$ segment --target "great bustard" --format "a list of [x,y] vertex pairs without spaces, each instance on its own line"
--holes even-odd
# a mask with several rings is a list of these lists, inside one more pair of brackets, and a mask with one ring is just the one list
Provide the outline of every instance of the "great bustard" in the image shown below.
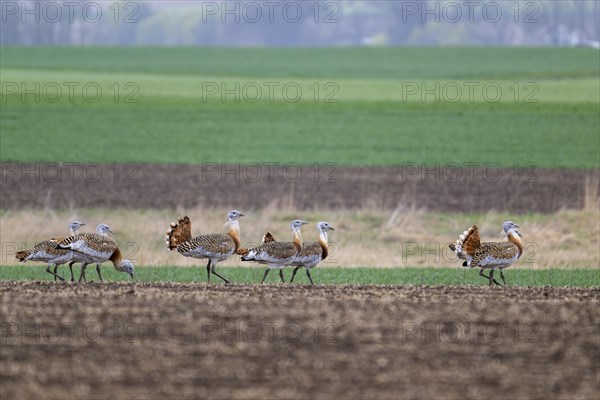
[[168,229],[165,239],[169,251],[176,249],[183,256],[201,259],[208,259],[207,268],[207,279],[210,284],[211,273],[222,279],[226,283],[230,282],[215,271],[218,262],[225,261],[239,249],[240,241],[240,234],[239,219],[245,215],[236,210],[233,210],[228,213],[228,234],[212,234],[202,235],[192,238],[191,235],[191,220],[186,216],[179,218],[177,222],[171,223],[171,228]]
[[108,237],[108,233],[113,233],[108,225],[104,224],[99,224],[95,233],[84,233],[70,236],[59,241],[55,246],[60,249],[72,250],[77,260],[81,259],[82,265],[78,284],[85,279],[85,270],[88,264],[96,263],[98,275],[102,281],[99,264],[110,260],[113,264],[116,270],[129,274],[133,280],[134,276],[134,266],[131,261],[123,258],[117,243],[114,239]]
[[[477,224],[462,233],[455,244],[449,244],[450,249],[456,253],[459,258],[465,260],[462,266],[472,268],[480,268],[479,275],[489,280],[489,285],[495,284],[500,285],[494,278],[494,271],[499,269],[502,282],[506,284],[503,269],[510,267],[513,263],[517,261],[522,254],[524,249],[521,238],[522,236],[518,230],[519,226],[510,220],[503,223],[503,230],[509,240],[505,242],[487,242],[481,243]],[[490,269],[489,277],[483,273],[483,269]]]
[[304,267],[308,278],[309,278],[311,285],[315,285],[310,274],[310,270],[316,266],[328,256],[328,231],[333,231],[334,229],[329,223],[322,221],[317,224],[317,228],[319,232],[319,238],[318,242],[307,242],[303,243],[300,253],[294,259],[291,265],[296,267],[293,271],[290,283],[292,283],[297,272],[300,268]]
[[[76,252],[72,252],[72,260],[69,265],[71,272],[71,280],[73,283],[74,279],[72,268],[73,263],[79,263],[83,264],[85,262],[93,263],[94,261],[89,257],[83,254]],[[108,233],[113,233],[113,232],[108,225],[104,224],[99,224],[96,228],[96,233],[107,237]],[[100,266],[101,262],[96,262],[96,271],[100,282],[103,282],[103,279],[101,275],[101,271]],[[52,238],[52,242],[57,243],[65,238]],[[83,276],[83,281],[86,282],[85,272]],[[121,272],[127,272],[126,270]]]
[[[54,280],[59,279],[64,282],[64,278],[58,275],[57,272],[58,266],[63,264],[69,262],[69,267],[71,274],[71,280],[73,280],[73,273],[72,266],[76,261],[73,260],[73,252],[66,250],[61,250],[56,248],[56,241],[63,239],[61,238],[43,241],[38,243],[31,249],[17,252],[15,256],[20,262],[33,261],[41,261],[47,263],[47,272],[54,276]],[[74,221],[69,224],[69,233],[71,236],[77,234],[78,230],[86,224],[79,221]],[[54,272],[50,271],[51,267],[54,267]]]
[[279,274],[282,282],[284,282],[283,272],[282,268],[291,264],[296,256],[300,253],[302,246],[302,240],[300,230],[303,225],[308,223],[301,220],[293,220],[290,225],[293,232],[293,242],[284,242],[268,241],[257,247],[248,249],[241,250],[238,254],[243,255],[241,261],[254,261],[268,266],[264,273],[261,283],[263,283],[271,269],[279,269]]
[[[312,285],[314,284],[309,270],[313,268],[328,256],[328,237],[327,232],[335,229],[329,224],[329,223],[322,221],[317,224],[317,228],[319,232],[319,242],[303,242],[302,247],[300,252],[289,265],[296,267],[293,272],[290,283],[292,283],[297,272],[302,267],[306,268],[306,273]],[[276,240],[270,232],[267,232],[263,237],[263,243],[275,242]]]

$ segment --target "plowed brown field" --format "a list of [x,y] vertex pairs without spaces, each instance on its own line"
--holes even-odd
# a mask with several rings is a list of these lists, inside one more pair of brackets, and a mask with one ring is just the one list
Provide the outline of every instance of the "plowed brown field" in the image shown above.
[[1,399],[12,398],[316,398],[341,399],[354,398],[562,398],[598,398],[600,391],[600,289],[552,288],[408,286],[363,286],[224,285],[152,283],[93,283],[80,287],[49,282],[1,282]]
[[256,164],[248,165],[170,165],[148,164],[26,164],[0,163],[2,187],[0,194],[0,209],[49,208],[92,208],[165,209],[205,207],[260,209],[273,203],[299,210],[359,209],[363,208],[392,210],[399,206],[421,208],[434,211],[469,212],[505,211],[514,213],[553,212],[563,209],[580,209],[585,206],[586,196],[597,196],[600,187],[599,172],[595,170],[563,170],[541,169],[530,166],[502,169],[494,165],[478,168],[463,165],[435,166],[426,169],[415,166],[407,167],[355,167],[331,165],[301,167],[295,164],[277,166]]

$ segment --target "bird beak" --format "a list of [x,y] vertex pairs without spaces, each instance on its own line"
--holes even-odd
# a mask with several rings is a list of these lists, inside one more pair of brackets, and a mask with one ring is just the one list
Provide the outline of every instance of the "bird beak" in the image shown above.
[[240,212],[240,217],[242,217],[246,215],[242,213],[241,214]]
[[85,226],[86,224],[85,223],[81,223],[81,226]]
[[132,280],[134,280],[134,275],[132,272],[130,275]]
[[304,220],[302,224],[305,225],[307,225],[309,223],[305,221]]
[[520,228],[518,224],[517,226],[515,223],[515,227],[518,228]]
[[330,231],[331,229],[332,231],[336,229],[332,228],[334,227],[330,227]]

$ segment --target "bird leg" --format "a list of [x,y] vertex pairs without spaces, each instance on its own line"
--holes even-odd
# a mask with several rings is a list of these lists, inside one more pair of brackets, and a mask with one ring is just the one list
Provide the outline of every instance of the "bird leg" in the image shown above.
[[206,267],[207,271],[207,280],[209,284],[210,282],[210,272],[211,260],[209,259]]
[[74,282],[74,277],[72,265],[76,262],[72,261],[69,263],[69,267],[71,276],[71,282]]
[[490,280],[489,284],[491,287],[492,283],[492,282],[497,285],[500,286],[501,286],[498,281],[495,280],[493,276],[494,276],[494,269],[491,269],[490,272]]
[[55,265],[54,268],[54,281],[56,281],[57,277],[57,275],[58,265]]
[[483,273],[483,269],[480,269],[480,271],[479,275],[489,280],[489,285],[493,284],[492,283],[492,279],[495,284],[499,285],[499,284],[494,278],[493,280],[493,276],[491,277]]
[[79,279],[77,285],[78,288],[79,286],[79,285],[83,279],[85,282],[85,270],[88,264],[89,263],[83,263],[81,267],[81,270]]
[[283,270],[281,267],[279,270],[279,273],[281,280],[282,283],[285,283],[284,277]]
[[480,269],[479,275],[482,277],[483,277],[489,280],[489,276],[484,274],[483,269]]
[[314,283],[311,277],[309,269],[306,269],[306,273],[309,279],[312,286],[314,286]]
[[213,264],[211,267],[211,273],[217,276],[223,280],[226,284],[230,283],[227,279],[222,276],[215,271],[216,265],[217,264]]
[[301,266],[297,266],[293,271],[292,277],[291,278],[290,283],[292,283],[298,270],[302,267]]
[[506,284],[507,286],[504,275],[502,270],[500,270],[500,275],[502,280],[505,286]]
[[46,269],[46,271],[54,276],[54,280],[56,280],[56,278],[61,279],[59,280],[64,281],[64,278],[63,278],[56,273],[56,269],[57,267],[58,266],[54,265],[55,269],[55,272],[52,272],[51,269],[52,265],[48,265]]
[[263,284],[267,276],[270,271],[270,268],[267,268],[264,273],[264,275],[262,279],[261,284]]
[[101,275],[100,264],[97,263],[96,265],[96,269],[100,282],[103,282],[102,276]]

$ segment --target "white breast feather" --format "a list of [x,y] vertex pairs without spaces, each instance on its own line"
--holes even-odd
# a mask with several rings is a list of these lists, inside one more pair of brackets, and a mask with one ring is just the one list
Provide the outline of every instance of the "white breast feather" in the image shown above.
[[293,266],[296,266],[301,265],[307,268],[311,268],[317,265],[321,260],[321,255],[320,255],[312,254],[314,255],[303,256],[299,256],[295,257],[292,263]]
[[480,267],[500,267],[508,265],[511,265],[515,261],[517,257],[516,256],[509,259],[503,258],[497,258],[490,255],[487,255],[479,264]]
[[99,251],[87,246],[83,245],[76,249],[73,249],[84,256],[93,258],[95,262],[100,262],[107,261],[112,255],[114,251]]

